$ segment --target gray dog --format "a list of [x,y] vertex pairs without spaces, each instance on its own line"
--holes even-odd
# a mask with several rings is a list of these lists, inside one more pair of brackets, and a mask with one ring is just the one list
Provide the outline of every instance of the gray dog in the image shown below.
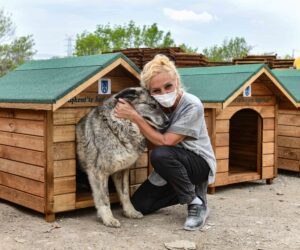
[[131,165],[135,163],[139,156],[144,152],[146,145],[146,141],[144,137],[140,132],[138,126],[127,119],[119,119],[114,116],[114,109],[119,97],[127,100],[136,110],[140,114],[153,126],[159,129],[163,128],[167,125],[168,121],[167,117],[154,99],[150,95],[147,90],[140,87],[126,89],[104,101],[103,105],[95,108],[79,121],[76,127],[77,155],[81,168],[87,173],[98,215],[106,226],[120,227],[120,222],[114,217],[110,208],[110,203],[108,195],[108,177],[112,176],[125,216],[131,218],[141,218],[142,214],[134,209],[129,196],[129,169]]

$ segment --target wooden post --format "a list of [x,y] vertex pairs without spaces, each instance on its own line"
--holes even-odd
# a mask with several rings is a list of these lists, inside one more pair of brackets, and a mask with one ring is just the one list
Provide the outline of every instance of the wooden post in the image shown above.
[[45,138],[46,142],[45,143],[46,160],[47,162],[45,170],[45,220],[48,222],[53,222],[55,219],[55,215],[53,211],[54,201],[54,186],[53,165],[53,112],[51,111],[47,111],[46,116],[45,129],[46,133]]
[[274,152],[274,177],[277,177],[278,173],[278,99],[276,100],[275,111],[275,119],[274,136],[274,143],[275,147]]

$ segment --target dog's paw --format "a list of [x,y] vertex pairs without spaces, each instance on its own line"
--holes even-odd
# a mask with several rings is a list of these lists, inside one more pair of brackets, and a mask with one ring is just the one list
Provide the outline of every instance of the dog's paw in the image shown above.
[[103,220],[103,224],[106,226],[113,227],[117,228],[121,226],[120,222],[118,222],[120,221],[114,218],[109,218],[111,219]]
[[138,219],[142,218],[143,216],[143,214],[135,210],[131,210],[129,211],[124,211],[124,215],[129,218]]

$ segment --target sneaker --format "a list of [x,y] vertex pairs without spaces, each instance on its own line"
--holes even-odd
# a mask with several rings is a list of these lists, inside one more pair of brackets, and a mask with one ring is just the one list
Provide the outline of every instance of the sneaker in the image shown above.
[[199,229],[203,227],[207,218],[209,214],[209,210],[206,205],[202,204],[201,205],[197,204],[192,204],[188,205],[188,216],[184,224],[184,229],[189,231],[193,231]]

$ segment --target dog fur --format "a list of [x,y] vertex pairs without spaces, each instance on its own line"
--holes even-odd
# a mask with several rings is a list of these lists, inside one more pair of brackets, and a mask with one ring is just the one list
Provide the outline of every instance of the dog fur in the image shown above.
[[146,141],[144,137],[140,132],[138,126],[127,119],[120,119],[114,116],[114,108],[119,98],[125,99],[153,126],[157,128],[164,128],[168,121],[167,117],[158,104],[150,95],[147,90],[140,87],[126,89],[104,101],[103,105],[95,108],[78,122],[76,129],[77,151],[77,157],[80,166],[87,174],[92,191],[94,200],[98,215],[106,226],[116,227],[120,227],[120,222],[114,217],[110,208],[108,185],[108,177],[112,176],[125,216],[131,218],[141,218],[142,214],[134,209],[129,196],[129,168],[138,158],[144,151],[146,146]]

